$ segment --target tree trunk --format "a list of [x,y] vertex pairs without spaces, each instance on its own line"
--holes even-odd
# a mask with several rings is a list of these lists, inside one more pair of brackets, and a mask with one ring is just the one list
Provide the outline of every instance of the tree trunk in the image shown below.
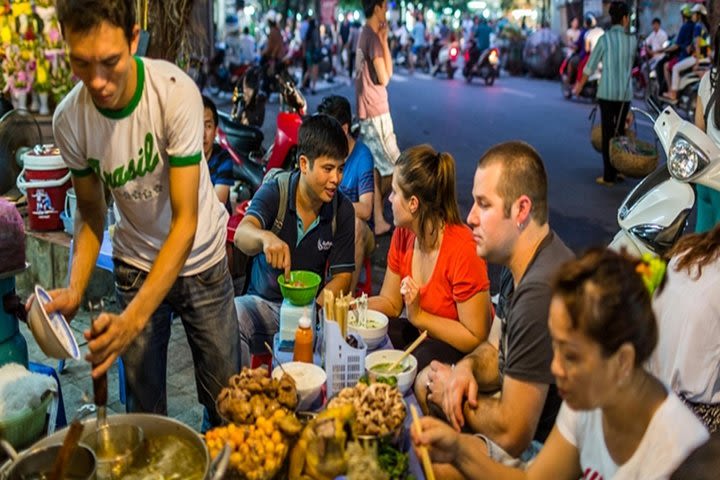
[[[708,7],[708,20],[710,24],[711,28],[711,33],[713,40],[717,28],[720,21],[720,0],[709,0]],[[712,48],[718,48],[718,45],[712,45]]]
[[[150,41],[147,56],[175,62],[178,57],[192,53],[200,53],[207,48],[207,30],[205,26],[198,25],[194,11],[198,7],[205,7],[205,0],[156,0],[149,3],[148,22],[148,30],[150,34]],[[137,17],[142,21],[141,14]]]

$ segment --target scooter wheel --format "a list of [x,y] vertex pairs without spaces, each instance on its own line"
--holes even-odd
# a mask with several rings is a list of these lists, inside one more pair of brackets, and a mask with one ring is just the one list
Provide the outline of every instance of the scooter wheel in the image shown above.
[[470,84],[472,81],[473,75],[471,74],[467,74],[469,75],[465,75],[465,77],[466,83]]
[[485,78],[485,85],[487,86],[491,86],[494,84],[495,76],[492,74],[491,74]]

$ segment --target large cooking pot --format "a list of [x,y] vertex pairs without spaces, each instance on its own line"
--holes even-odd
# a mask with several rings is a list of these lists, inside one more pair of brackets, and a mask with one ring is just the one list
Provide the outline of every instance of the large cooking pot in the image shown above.
[[[17,480],[43,478],[50,473],[61,448],[61,445],[54,445],[29,449],[18,455],[11,446],[2,440],[2,447],[6,454],[10,457],[10,461],[0,470],[0,477],[4,480]],[[83,445],[78,445],[66,464],[65,477],[80,480],[94,480],[96,471],[96,457],[91,449]]]
[[[172,436],[177,437],[189,444],[196,450],[203,463],[204,480],[221,480],[228,466],[230,449],[226,447],[215,460],[211,461],[207,447],[199,434],[186,425],[176,420],[158,415],[133,413],[135,414],[120,414],[108,416],[107,420],[109,424],[131,424],[139,426],[142,430],[146,439],[159,436]],[[29,450],[33,450],[53,445],[61,444],[68,430],[65,428],[35,443]],[[87,418],[83,423],[86,431],[95,431],[96,419]]]

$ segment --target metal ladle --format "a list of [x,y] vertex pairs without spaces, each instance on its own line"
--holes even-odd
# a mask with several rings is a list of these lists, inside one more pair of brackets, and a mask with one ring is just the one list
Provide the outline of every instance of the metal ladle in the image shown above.
[[[120,478],[134,462],[139,449],[143,443],[144,437],[143,429],[135,425],[123,423],[108,424],[106,410],[108,385],[106,372],[97,378],[93,378],[94,401],[97,408],[97,419],[95,431],[83,439],[93,448],[97,457],[97,470],[98,478]],[[93,338],[99,333],[95,328],[96,312],[99,308],[100,312],[105,308],[101,299],[98,303],[89,302],[88,307],[91,314],[91,333]]]

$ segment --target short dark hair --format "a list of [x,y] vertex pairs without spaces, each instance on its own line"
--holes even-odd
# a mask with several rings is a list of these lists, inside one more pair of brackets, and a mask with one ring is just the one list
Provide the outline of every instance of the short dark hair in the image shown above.
[[605,357],[613,355],[625,342],[632,344],[635,351],[635,366],[639,367],[651,356],[658,339],[658,329],[652,307],[650,295],[640,275],[636,270],[640,259],[606,249],[592,249],[579,258],[563,264],[556,273],[553,284],[553,295],[559,297],[563,302],[569,315],[573,329],[580,331],[599,345]]
[[629,9],[627,3],[623,1],[616,0],[611,2],[609,9],[609,13],[611,20],[611,24],[614,25],[620,24],[622,22],[623,18],[629,15]]
[[56,11],[62,32],[65,34],[67,29],[77,32],[87,33],[97,27],[103,22],[107,22],[112,25],[122,29],[129,45],[132,40],[133,32],[136,22],[135,2],[127,0],[56,0]]
[[202,95],[203,107],[207,109],[210,109],[215,126],[217,126],[219,121],[218,116],[217,108],[214,102],[210,98],[205,95]]
[[662,24],[660,23],[662,23],[660,18],[656,17],[654,18],[653,18],[651,23],[656,23],[660,25]]
[[510,141],[493,146],[483,154],[478,163],[478,168],[483,168],[495,164],[503,165],[497,188],[498,193],[503,201],[504,213],[506,217],[510,216],[512,205],[520,196],[527,195],[532,203],[530,215],[540,226],[548,222],[548,212],[547,191],[548,187],[547,174],[542,160],[538,152],[530,145],[521,141]]
[[316,158],[323,157],[327,157],[336,160],[345,160],[348,155],[348,144],[346,135],[338,121],[328,115],[322,114],[316,114],[304,120],[299,130],[298,149],[298,156],[303,155],[307,157],[311,167]]
[[242,33],[246,35],[250,34],[249,33],[249,29],[247,26],[243,28]]
[[350,127],[352,120],[351,106],[349,101],[345,97],[337,95],[331,95],[323,98],[318,108],[317,112],[321,114],[326,114],[336,119],[340,124],[342,126],[348,125]]
[[375,7],[382,5],[384,0],[362,0],[362,6],[365,17],[368,18],[372,17]]

